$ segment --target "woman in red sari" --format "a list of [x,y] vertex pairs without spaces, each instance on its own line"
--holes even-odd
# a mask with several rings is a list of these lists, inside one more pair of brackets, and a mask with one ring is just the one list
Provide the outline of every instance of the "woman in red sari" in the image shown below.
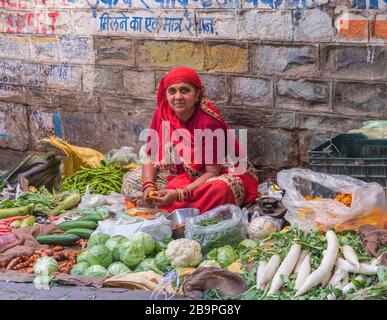
[[[148,136],[147,150],[148,160],[154,149],[158,151],[154,160],[143,164],[142,175],[143,181],[142,190],[145,203],[153,203],[158,207],[170,212],[180,208],[197,208],[202,213],[221,205],[227,204],[244,205],[254,201],[257,194],[258,180],[252,166],[248,166],[248,170],[241,174],[232,174],[231,169],[224,164],[225,153],[221,151],[222,160],[217,158],[217,138],[212,138],[213,146],[203,138],[195,140],[194,130],[221,130],[224,134],[229,128],[217,109],[205,99],[203,86],[198,74],[191,68],[175,68],[166,75],[160,82],[158,90],[157,102],[158,106],[150,127],[158,134],[156,146]],[[157,174],[159,169],[169,169],[170,173],[164,190],[159,190],[154,197],[150,191],[155,191]],[[176,146],[182,141],[174,136],[174,131],[183,133],[186,142],[178,152]],[[240,156],[242,152],[236,139],[232,137],[236,155]],[[194,152],[197,152],[199,146],[202,153],[202,161],[196,164]],[[205,162],[205,156],[208,152],[213,154],[213,162]],[[170,133],[165,130],[165,121],[169,121]],[[188,150],[189,157],[182,159],[183,153]],[[181,163],[172,163],[171,158],[181,160]],[[168,138],[167,143],[162,138],[164,133]],[[163,153],[163,148],[168,151]],[[169,153],[169,157],[164,156]],[[174,158],[178,154],[178,158]]]

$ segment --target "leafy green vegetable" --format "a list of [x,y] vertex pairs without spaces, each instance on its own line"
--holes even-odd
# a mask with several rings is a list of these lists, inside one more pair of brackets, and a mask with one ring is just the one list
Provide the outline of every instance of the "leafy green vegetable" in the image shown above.
[[102,266],[106,268],[107,267],[111,264],[113,260],[113,256],[109,249],[104,245],[96,245],[94,246],[88,250],[87,261],[91,266],[94,265],[98,265]]
[[111,264],[110,264],[107,270],[108,274],[111,275],[119,275],[131,272],[131,270],[124,264],[120,262],[115,262]]
[[110,237],[108,234],[99,232],[97,233],[95,233],[89,238],[88,243],[88,248],[90,248],[96,245],[104,245]]
[[87,276],[101,277],[105,277],[109,275],[108,274],[107,270],[103,267],[99,265],[93,265],[91,266],[85,270],[84,275]]
[[121,262],[122,262],[129,267],[134,266],[141,262],[144,259],[145,255],[145,250],[141,242],[137,242],[129,240],[127,240],[122,243],[119,249],[119,253]]
[[112,237],[106,241],[105,246],[112,252],[114,261],[119,261],[120,259],[119,254],[119,250],[121,243],[128,240],[126,237],[122,236],[114,236]]
[[72,275],[83,275],[88,267],[91,266],[86,262],[80,262],[76,264],[75,264],[71,270],[70,273]]
[[152,254],[155,247],[155,242],[153,238],[150,235],[143,232],[135,232],[129,237],[129,241],[130,240],[141,243],[143,246],[145,251],[145,255],[149,255]]
[[58,264],[56,260],[54,258],[45,256],[47,257],[45,257],[39,258],[36,262],[34,266],[34,273],[40,275],[50,275],[53,273],[58,271]]

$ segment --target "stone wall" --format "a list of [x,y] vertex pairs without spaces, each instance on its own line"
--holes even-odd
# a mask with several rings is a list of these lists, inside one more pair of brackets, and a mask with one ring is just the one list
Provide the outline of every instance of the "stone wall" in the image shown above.
[[154,109],[158,81],[171,67],[183,65],[195,68],[200,74],[207,88],[207,95],[215,103],[232,127],[248,128],[249,155],[253,163],[261,168],[277,170],[285,167],[306,165],[308,148],[334,135],[362,125],[363,121],[376,118],[387,118],[387,75],[385,42],[387,38],[387,0],[328,1],[324,0],[104,0],[0,0],[0,169],[4,169],[23,157],[26,151],[37,149],[36,139],[55,134],[74,144],[94,148],[104,152],[112,148],[127,145],[138,146],[140,131],[149,125]]

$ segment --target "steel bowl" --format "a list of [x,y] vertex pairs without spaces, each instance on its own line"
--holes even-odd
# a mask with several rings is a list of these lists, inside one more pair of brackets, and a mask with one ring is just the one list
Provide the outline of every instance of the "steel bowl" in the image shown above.
[[184,238],[185,224],[185,219],[187,218],[196,216],[200,214],[200,210],[193,208],[185,208],[181,209],[177,209],[165,217],[172,222],[172,237],[175,239]]
[[182,209],[177,209],[172,212],[168,215],[165,217],[169,220],[174,224],[180,224],[185,223],[185,219],[189,217],[193,217],[199,215],[200,213],[200,211],[198,209],[194,208],[184,208]]

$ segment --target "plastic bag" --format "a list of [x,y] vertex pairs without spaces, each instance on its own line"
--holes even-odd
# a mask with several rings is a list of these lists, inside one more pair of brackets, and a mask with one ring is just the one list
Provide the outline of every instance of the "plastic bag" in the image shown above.
[[112,192],[107,196],[98,194],[90,194],[88,190],[87,190],[84,196],[82,196],[81,202],[78,207],[79,209],[92,208],[101,207],[106,209],[110,213],[117,214],[126,210],[125,199],[123,195],[118,193]]
[[104,161],[107,165],[108,164],[114,163],[120,166],[126,166],[134,163],[138,163],[139,162],[138,157],[133,147],[129,147],[123,146],[125,147],[122,147],[118,150],[114,149],[110,151],[104,155]]
[[255,211],[253,215],[250,223],[247,228],[247,231],[249,238],[258,241],[267,237],[272,233],[280,231],[282,228],[283,223],[283,219],[279,219],[264,215],[261,216],[258,211]]
[[[284,170],[279,172],[277,178],[278,183],[286,192],[282,201],[284,205],[288,210],[284,218],[289,221],[291,225],[298,225],[298,227],[305,231],[316,229],[325,230],[329,227],[334,227],[336,231],[353,230],[357,230],[362,224],[371,224],[383,228],[387,221],[387,214],[386,201],[383,188],[378,184],[373,182],[369,183],[348,176],[338,175],[330,175],[322,173],[318,173],[308,169],[295,168],[295,169]],[[349,193],[352,197],[351,205],[348,206],[331,198],[338,193]],[[324,193],[323,198],[311,200],[307,200],[303,197],[315,194],[317,190],[320,194]]]
[[[196,217],[190,217],[185,220],[185,237],[188,239],[194,240],[200,243],[202,247],[202,253],[206,254],[210,251],[215,248],[221,247],[228,244],[232,246],[236,245],[246,238],[247,236],[243,221],[243,214],[241,208],[231,204],[221,206],[217,207]],[[202,225],[205,220],[214,221],[219,220],[219,222],[215,224],[204,226]]]
[[127,237],[134,233],[139,231],[144,232],[152,236],[155,241],[158,241],[172,236],[172,223],[167,219],[163,216],[156,219],[150,220],[142,218],[119,219],[115,221],[111,220],[99,221],[97,229],[93,233],[103,232],[111,236],[120,235]]

